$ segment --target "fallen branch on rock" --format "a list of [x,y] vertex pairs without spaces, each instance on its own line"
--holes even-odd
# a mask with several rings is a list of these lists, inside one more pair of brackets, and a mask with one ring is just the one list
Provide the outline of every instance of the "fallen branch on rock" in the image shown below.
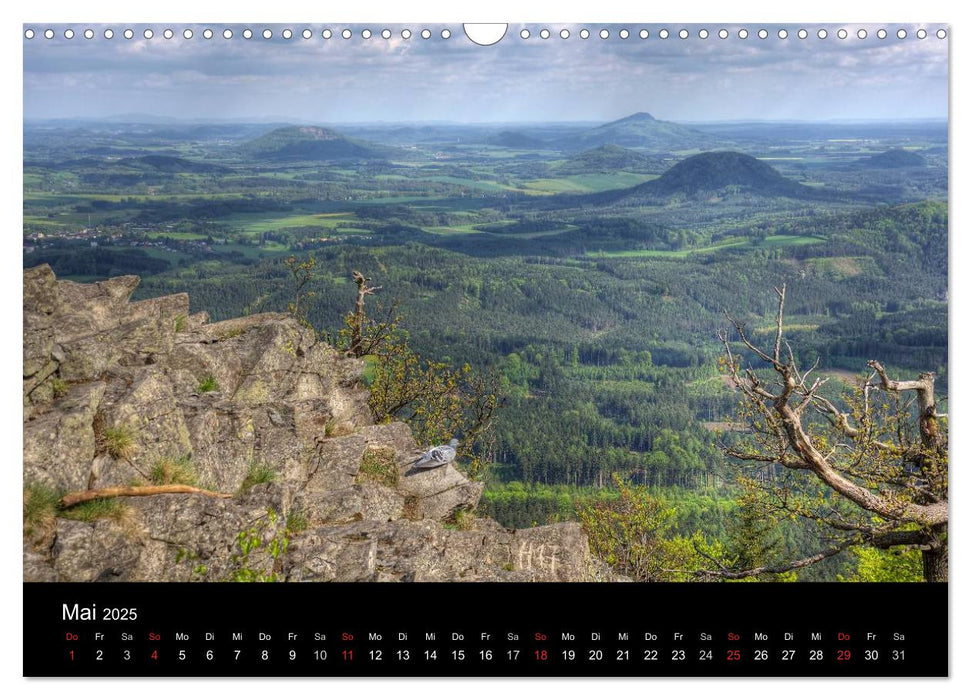
[[107,498],[124,497],[138,497],[165,494],[179,494],[183,493],[198,494],[215,498],[231,498],[233,494],[217,492],[191,486],[179,484],[168,484],[170,485],[151,486],[113,487],[68,493],[60,501],[60,507],[66,508],[92,500]]

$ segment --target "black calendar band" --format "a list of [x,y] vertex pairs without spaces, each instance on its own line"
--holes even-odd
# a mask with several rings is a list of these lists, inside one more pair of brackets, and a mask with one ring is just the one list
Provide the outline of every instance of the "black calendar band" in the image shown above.
[[757,677],[762,676],[947,676],[947,584],[632,584],[430,583],[228,584],[102,583],[65,584],[25,583],[24,588],[24,676],[481,676]]

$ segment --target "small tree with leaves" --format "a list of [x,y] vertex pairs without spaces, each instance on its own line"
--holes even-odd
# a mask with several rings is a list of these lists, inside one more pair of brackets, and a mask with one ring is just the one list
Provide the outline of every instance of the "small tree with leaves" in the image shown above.
[[468,363],[456,368],[447,363],[424,358],[411,347],[407,334],[401,328],[396,304],[392,304],[381,320],[373,320],[367,315],[366,298],[381,290],[360,272],[354,271],[353,278],[357,287],[356,308],[345,317],[345,325],[338,335],[338,341],[348,355],[365,358],[369,365],[369,405],[377,421],[402,420],[410,425],[418,442],[425,445],[443,443],[456,436],[460,438],[458,454],[464,458],[466,473],[473,478],[482,478],[487,462],[491,460],[493,419],[502,402],[499,374],[477,372]]
[[292,277],[294,286],[293,291],[294,296],[292,301],[288,303],[288,311],[305,326],[311,327],[306,315],[305,302],[316,295],[315,291],[308,288],[315,276],[317,262],[314,255],[310,254],[306,259],[302,260],[294,256],[287,257],[284,262]]
[[677,533],[676,510],[662,499],[652,495],[646,487],[632,484],[616,475],[612,476],[617,493],[578,503],[577,513],[588,539],[591,552],[620,573],[640,582],[679,581],[691,580],[694,569],[721,557],[720,545],[707,543],[699,532],[686,537]]
[[727,565],[696,572],[700,576],[736,579],[767,573],[778,573],[805,567],[852,548],[914,548],[920,550],[924,581],[946,581],[948,576],[948,445],[946,416],[937,411],[933,373],[926,372],[911,380],[893,380],[880,362],[869,361],[869,374],[839,399],[823,395],[828,378],[814,376],[816,365],[803,371],[783,333],[786,287],[776,289],[778,304],[772,347],[763,350],[751,339],[742,323],[729,317],[739,342],[765,372],[743,366],[743,357],[732,351],[733,338],[726,332],[720,336],[725,348],[724,366],[741,397],[742,420],[751,430],[744,440],[724,449],[729,456],[757,469],[750,482],[759,492],[758,506],[768,517],[806,520],[818,527],[827,544],[821,550],[794,561],[739,570]]

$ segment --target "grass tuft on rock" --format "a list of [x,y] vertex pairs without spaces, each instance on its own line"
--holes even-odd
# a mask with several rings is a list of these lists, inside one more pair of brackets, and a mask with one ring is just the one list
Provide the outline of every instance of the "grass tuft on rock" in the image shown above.
[[201,381],[197,388],[197,393],[206,393],[216,391],[220,388],[214,375],[209,374]]
[[443,524],[446,529],[465,531],[471,530],[475,528],[476,518],[472,511],[464,508],[459,508],[453,512]]
[[105,450],[113,459],[129,459],[133,456],[135,449],[135,444],[134,437],[131,431],[121,426],[105,428],[102,439],[102,443]]
[[118,499],[108,498],[88,501],[66,509],[61,510],[57,515],[61,518],[86,522],[91,522],[102,519],[109,519],[118,522],[125,522],[131,514],[131,508]]
[[298,533],[306,530],[309,526],[309,522],[306,514],[302,510],[297,510],[290,513],[286,521],[286,529],[288,533]]
[[234,327],[236,328],[231,328],[221,331],[217,336],[218,340],[222,341],[227,340],[238,337],[244,333],[246,329],[242,327]]
[[277,477],[277,473],[275,469],[265,462],[260,460],[252,460],[245,478],[239,490],[241,492],[245,491],[259,484],[268,483],[275,481]]
[[52,529],[57,512],[60,495],[56,490],[45,484],[36,483],[27,485],[23,489],[23,534],[28,537],[42,536]]
[[368,481],[391,487],[397,485],[399,478],[399,472],[393,447],[369,447],[363,453],[357,479],[358,483]]
[[150,475],[151,483],[155,485],[181,484],[191,486],[196,486],[198,482],[198,476],[188,457],[184,456],[178,459],[164,458],[157,461],[152,467]]

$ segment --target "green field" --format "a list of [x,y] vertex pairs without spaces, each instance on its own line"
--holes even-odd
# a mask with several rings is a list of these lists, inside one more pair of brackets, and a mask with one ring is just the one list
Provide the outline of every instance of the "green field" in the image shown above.
[[813,236],[800,236],[770,235],[755,245],[756,247],[763,248],[770,248],[800,246],[813,244],[824,243],[825,239]]
[[248,236],[257,236],[265,231],[269,231],[300,227],[317,227],[330,230],[340,227],[344,231],[346,225],[354,223],[357,219],[353,213],[268,212],[255,214],[234,214],[221,218],[220,221],[239,229]]
[[186,241],[199,240],[205,240],[209,237],[204,234],[176,231],[157,231],[145,234],[149,238],[166,238],[174,240]]
[[618,172],[614,173],[579,174],[557,178],[539,179],[523,182],[524,191],[536,194],[559,194],[563,193],[578,194],[606,191],[607,190],[628,188],[656,178],[656,176],[637,173]]
[[611,251],[593,254],[588,254],[588,257],[599,257],[616,258],[631,257],[684,258],[694,254],[709,253],[732,248],[739,248],[746,247],[760,249],[782,248],[807,245],[825,242],[825,239],[809,236],[798,236],[772,235],[758,243],[742,240],[732,240],[727,242],[695,248],[680,250],[645,250]]

